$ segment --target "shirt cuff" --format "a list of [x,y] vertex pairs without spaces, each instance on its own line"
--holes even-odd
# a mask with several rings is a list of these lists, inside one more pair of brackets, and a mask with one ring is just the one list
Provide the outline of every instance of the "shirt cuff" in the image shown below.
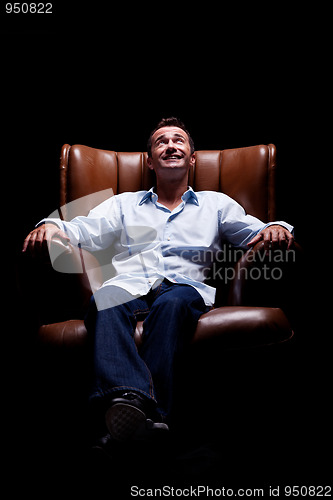
[[63,229],[63,226],[60,220],[61,219],[43,219],[35,225],[35,229],[36,228],[42,225],[47,224],[53,224],[57,226],[61,229]]
[[274,221],[266,224],[261,231],[266,228],[272,225],[279,225],[283,227],[289,231],[292,235],[294,232],[294,226],[291,225],[284,221]]

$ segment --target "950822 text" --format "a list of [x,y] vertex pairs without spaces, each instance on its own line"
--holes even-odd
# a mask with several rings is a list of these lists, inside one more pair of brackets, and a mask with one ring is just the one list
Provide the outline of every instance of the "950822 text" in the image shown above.
[[7,2],[5,5],[6,14],[52,14],[53,12],[53,4],[49,2],[47,3],[37,2],[39,3],[17,2]]

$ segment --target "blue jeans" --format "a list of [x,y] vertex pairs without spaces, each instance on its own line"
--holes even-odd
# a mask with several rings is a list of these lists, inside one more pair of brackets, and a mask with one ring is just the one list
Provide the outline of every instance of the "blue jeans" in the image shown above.
[[[108,286],[96,291],[86,320],[86,324],[89,332],[93,331],[94,347],[94,383],[90,399],[103,398],[109,401],[120,391],[135,391],[156,403],[158,412],[166,417],[170,414],[172,403],[174,364],[176,358],[193,336],[200,316],[209,309],[198,292],[190,285],[176,284],[165,280],[145,296],[134,297],[120,287]],[[143,343],[138,351],[134,340],[134,333],[137,321],[143,319]],[[103,302],[103,308],[96,308],[96,303]]]

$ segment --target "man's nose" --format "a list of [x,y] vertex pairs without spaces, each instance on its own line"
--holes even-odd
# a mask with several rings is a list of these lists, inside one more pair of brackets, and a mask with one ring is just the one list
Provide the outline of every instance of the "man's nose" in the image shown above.
[[167,144],[167,150],[176,150],[176,148],[172,140],[173,139],[169,139],[169,140]]

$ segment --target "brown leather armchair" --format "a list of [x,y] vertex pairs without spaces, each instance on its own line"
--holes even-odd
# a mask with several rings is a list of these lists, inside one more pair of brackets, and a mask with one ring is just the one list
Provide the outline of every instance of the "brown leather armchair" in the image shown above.
[[[212,278],[219,290],[215,308],[202,316],[197,327],[193,342],[210,342],[213,338],[225,347],[256,346],[284,342],[293,336],[290,308],[286,294],[291,288],[281,276],[269,279],[260,272],[265,265],[267,270],[280,265],[270,255],[266,255],[261,241],[234,262],[228,264],[233,272],[233,279],[219,284],[217,278]],[[93,254],[70,245],[66,247],[55,239],[52,244],[59,257],[52,262],[54,268],[64,270],[67,265],[70,272],[56,272],[48,260],[40,262],[25,256],[24,272],[33,273],[33,280],[22,280],[34,284],[34,291],[29,290],[25,297],[31,299],[29,310],[30,318],[39,340],[49,345],[65,348],[71,347],[78,351],[87,345],[87,333],[83,319],[91,295],[105,279],[103,275],[105,253]],[[114,194],[150,188],[154,183],[153,172],[147,168],[147,154],[140,152],[134,153],[107,151],[80,145],[66,145],[62,148],[60,164],[60,215],[67,221],[78,215],[86,215],[91,208],[110,195],[108,189],[112,188]],[[275,189],[276,149],[273,144],[234,149],[196,152],[196,163],[189,176],[189,184],[197,191],[206,190],[223,191],[241,204],[247,212],[266,222],[276,219]],[[138,323],[135,341],[140,344],[142,324]],[[295,259],[282,258],[284,267],[289,269]],[[288,252],[299,251],[298,245]],[[256,266],[256,273],[249,272]],[[227,263],[223,261],[222,266],[226,268]]]

